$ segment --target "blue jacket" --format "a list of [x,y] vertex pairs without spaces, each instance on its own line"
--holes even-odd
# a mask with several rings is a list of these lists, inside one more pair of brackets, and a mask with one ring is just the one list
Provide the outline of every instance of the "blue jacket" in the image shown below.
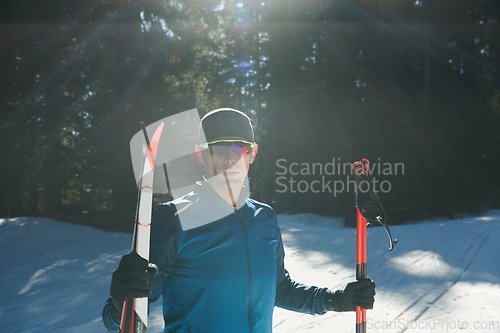
[[[160,273],[153,279],[150,302],[154,302],[162,295],[165,332],[219,333],[223,332],[254,333],[272,332],[272,319],[274,306],[305,313],[325,314],[324,298],[327,288],[311,287],[294,282],[284,267],[284,249],[276,215],[272,208],[247,197],[247,191],[243,192],[236,211],[215,193],[207,181],[195,183],[193,192],[172,202],[159,205],[153,210],[151,232],[150,261],[158,265]],[[109,331],[114,332],[118,326],[112,322],[109,313],[110,301],[103,311],[104,322]],[[199,219],[213,222],[190,228]]]

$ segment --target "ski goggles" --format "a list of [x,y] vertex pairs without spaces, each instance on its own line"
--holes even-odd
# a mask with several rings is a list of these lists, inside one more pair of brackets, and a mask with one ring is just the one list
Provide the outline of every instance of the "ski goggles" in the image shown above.
[[200,144],[200,148],[210,148],[211,154],[219,156],[224,157],[228,150],[231,149],[237,158],[241,157],[241,156],[249,154],[251,151],[257,144],[252,142],[244,141],[220,140],[215,141],[204,144]]

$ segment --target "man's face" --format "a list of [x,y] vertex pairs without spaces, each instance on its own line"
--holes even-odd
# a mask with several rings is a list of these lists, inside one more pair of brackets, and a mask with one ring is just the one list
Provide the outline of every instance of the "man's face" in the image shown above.
[[202,149],[197,146],[196,151],[199,162],[205,166],[205,173],[207,177],[213,185],[223,189],[227,189],[228,183],[232,190],[239,188],[244,182],[249,170],[249,166],[254,160],[258,150],[258,146],[251,148],[249,144],[242,143],[234,140],[234,142],[221,142],[209,145],[207,149]]

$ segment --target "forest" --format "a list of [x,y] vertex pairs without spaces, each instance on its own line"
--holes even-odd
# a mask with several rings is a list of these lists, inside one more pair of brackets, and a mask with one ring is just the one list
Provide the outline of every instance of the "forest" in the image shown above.
[[[355,225],[354,193],[349,188],[349,164],[365,157],[370,160],[379,195],[387,212],[389,225],[439,217],[453,218],[460,214],[477,214],[500,206],[500,56],[500,2],[493,0],[252,0],[240,1],[198,0],[119,0],[59,1],[13,0],[0,3],[0,97],[0,217],[44,216],[109,230],[132,231],[137,191],[130,154],[130,139],[140,130],[139,121],[148,124],[177,113],[196,108],[201,116],[216,108],[229,107],[244,111],[252,120],[260,153],[250,170],[252,198],[269,204],[279,213],[308,212],[345,218],[346,225]],[[168,195],[155,195],[155,203],[169,200]]]

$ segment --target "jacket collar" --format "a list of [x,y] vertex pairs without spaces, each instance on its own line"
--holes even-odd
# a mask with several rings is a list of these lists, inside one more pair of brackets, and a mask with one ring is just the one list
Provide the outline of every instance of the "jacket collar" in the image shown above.
[[190,195],[180,198],[178,202],[174,201],[177,206],[176,216],[178,216],[183,231],[197,228],[222,219],[228,216],[236,214],[239,215],[238,211],[246,206],[246,202],[250,193],[248,181],[247,180],[242,188],[242,192],[237,203],[237,211],[223,199],[216,192],[211,186],[205,177],[203,181],[196,182],[193,186],[193,191]]
[[[217,207],[228,207],[233,209],[225,200],[220,197],[218,193],[214,190],[208,181],[204,175],[203,180],[196,182],[193,186],[194,193],[198,193],[202,197],[207,200],[212,204]],[[245,205],[247,200],[250,195],[250,187],[248,178],[246,178],[244,183],[242,187],[242,191],[239,198],[236,203],[237,208],[239,209]]]

